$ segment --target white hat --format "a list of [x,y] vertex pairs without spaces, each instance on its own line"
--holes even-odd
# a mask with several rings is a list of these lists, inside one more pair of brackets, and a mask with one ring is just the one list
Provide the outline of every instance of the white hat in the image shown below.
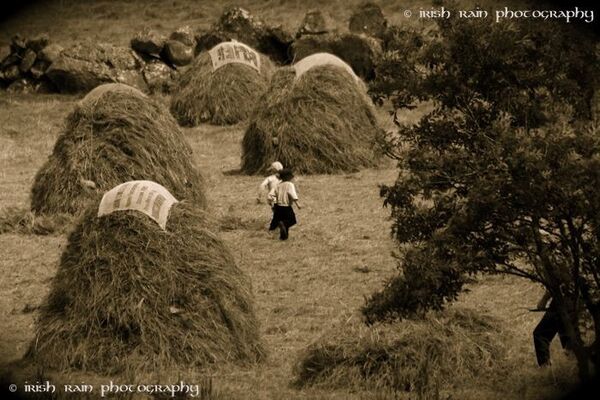
[[281,171],[283,169],[283,165],[280,162],[276,161],[272,163],[270,167],[274,170],[277,171]]

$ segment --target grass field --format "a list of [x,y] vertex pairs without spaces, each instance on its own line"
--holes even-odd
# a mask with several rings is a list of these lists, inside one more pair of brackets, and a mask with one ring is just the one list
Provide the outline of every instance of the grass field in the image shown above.
[[[403,398],[411,396],[342,390],[295,389],[291,386],[293,366],[300,351],[344,318],[360,318],[357,310],[364,298],[395,273],[396,261],[391,255],[394,246],[389,234],[388,212],[378,195],[378,185],[393,182],[398,172],[391,161],[379,169],[344,175],[299,176],[296,181],[304,207],[298,214],[299,225],[292,229],[289,242],[281,242],[265,230],[271,212],[265,204],[255,204],[256,190],[261,178],[235,174],[240,165],[241,143],[245,125],[230,127],[203,126],[183,129],[194,150],[195,163],[207,178],[210,207],[222,222],[221,235],[232,250],[240,266],[252,279],[262,334],[270,355],[265,363],[247,368],[226,366],[213,373],[214,391],[224,399],[368,399]],[[493,315],[504,322],[510,335],[506,365],[490,380],[457,376],[457,387],[443,394],[446,399],[528,399],[549,398],[566,389],[574,379],[574,365],[555,342],[552,348],[554,363],[551,368],[539,370],[535,363],[531,333],[541,314],[526,311],[536,304],[542,288],[515,279],[489,276],[470,286],[470,291],[460,298],[457,305]],[[25,36],[46,30],[58,44],[85,37],[124,45],[141,26],[148,25],[167,31],[180,25],[206,26],[218,16],[225,2],[159,1],[144,7],[133,1],[112,1],[96,2],[63,0],[35,6],[3,22],[0,28],[0,42],[20,31]],[[9,207],[28,207],[30,187],[35,173],[49,155],[63,123],[78,97],[43,95],[13,95],[0,92],[0,212]],[[66,237],[9,234],[0,234],[0,364],[20,358],[32,338],[36,307],[41,304],[56,270],[58,259],[66,243]],[[321,5],[320,1],[245,0],[236,2],[272,22],[284,22],[287,27],[295,28],[309,8]],[[392,21],[399,19],[398,11],[424,4],[417,1],[382,1],[383,10]],[[326,8],[344,26],[352,9],[340,0],[328,3]],[[80,380],[92,381],[90,376],[76,376]]]

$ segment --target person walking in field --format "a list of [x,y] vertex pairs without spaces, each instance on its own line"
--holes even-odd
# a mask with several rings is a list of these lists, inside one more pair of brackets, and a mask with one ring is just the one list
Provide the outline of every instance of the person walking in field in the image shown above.
[[[268,195],[281,181],[279,177],[279,172],[283,169],[283,165],[280,162],[276,161],[270,165],[269,171],[273,173],[266,177],[259,186],[257,196],[257,203],[262,203],[265,196],[268,198]],[[272,206],[274,204],[269,204]]]
[[[558,334],[561,344],[564,349],[569,350],[571,346],[571,342],[569,337],[566,333],[555,303],[550,293],[546,291],[538,303],[536,311],[545,311],[544,315],[534,330],[533,334],[535,351],[538,365],[541,367],[550,365],[550,344],[554,337]],[[550,303],[548,304],[549,299]]]
[[271,190],[268,196],[273,205],[273,218],[270,224],[269,231],[279,228],[280,234],[280,240],[287,240],[289,235],[289,229],[297,223],[293,207],[294,204],[299,210],[301,207],[295,185],[292,181],[294,176],[290,169],[282,169],[279,174],[281,181],[275,188]]

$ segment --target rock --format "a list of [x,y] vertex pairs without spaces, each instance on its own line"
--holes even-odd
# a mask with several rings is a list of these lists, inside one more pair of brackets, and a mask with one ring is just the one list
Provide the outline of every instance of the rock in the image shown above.
[[4,45],[6,46],[0,46],[0,65],[4,63],[4,62],[11,54],[11,49],[9,45]]
[[121,83],[125,84],[129,86],[134,87],[144,92],[148,92],[148,87],[140,70],[116,70],[115,81]]
[[137,54],[129,48],[100,43],[83,42],[62,51],[56,60],[50,65],[45,74],[60,92],[71,93],[86,92],[101,84],[111,82],[126,82],[143,90],[147,89],[139,71],[143,63]]
[[365,3],[356,10],[352,15],[349,22],[349,28],[352,33],[363,33],[376,38],[382,38],[387,28],[387,21],[384,16],[381,9],[378,5],[371,3]]
[[288,62],[288,50],[293,40],[291,35],[283,30],[281,27],[272,27],[268,26],[261,20],[253,16],[245,9],[238,7],[228,7],[224,12],[220,18],[208,31],[196,36],[197,45],[196,48],[196,54],[214,47],[216,44],[234,39],[243,43],[268,56],[273,60],[280,63]]
[[103,43],[83,42],[63,51],[63,55],[77,59],[107,64],[110,68],[121,69],[136,69],[142,66],[141,58],[131,49],[126,47],[115,46],[111,44]]
[[297,32],[296,37],[298,38],[304,35],[309,34],[323,34],[327,33],[331,31],[331,20],[327,17],[319,10],[309,10],[306,14]]
[[13,52],[14,53],[9,54],[1,64],[0,62],[0,68],[6,68],[6,67],[19,64],[21,60],[21,58],[18,54]]
[[47,33],[43,33],[30,39],[26,41],[26,47],[37,53],[38,52],[39,52],[46,47],[49,43],[49,37]]
[[147,63],[142,70],[142,74],[150,92],[151,93],[169,93],[171,90],[175,81],[176,71],[169,67],[169,66],[158,60],[156,60]]
[[49,45],[45,47],[39,52],[38,57],[39,59],[47,62],[50,63],[54,62],[59,56],[63,50],[63,49],[60,45],[56,44],[49,44]]
[[33,50],[29,49],[27,49],[24,54],[19,65],[19,68],[22,73],[29,71],[34,64],[36,60],[36,54]]
[[17,34],[12,38],[11,43],[11,48],[14,53],[16,53],[21,54],[26,48],[26,43],[24,39],[22,38],[20,34]]
[[172,40],[178,41],[187,46],[194,47],[196,43],[195,35],[193,29],[189,26],[183,26],[171,33],[170,38]]
[[41,60],[38,59],[34,64],[29,71],[33,78],[35,79],[39,79],[42,77],[49,66],[49,63],[45,61]]
[[61,93],[71,93],[86,92],[104,83],[110,82],[114,82],[114,75],[106,64],[66,57],[61,57],[52,63],[45,73],[45,75],[57,88]]
[[154,30],[147,28],[138,33],[131,41],[131,45],[132,49],[141,53],[150,55],[158,57],[162,51],[166,38],[165,36]]
[[291,48],[291,58],[296,62],[311,54],[322,52],[330,53],[335,55],[349,64],[357,75],[366,80],[372,80],[375,76],[375,67],[382,53],[382,46],[379,40],[361,35],[351,33],[342,35],[333,34],[319,35],[307,35],[302,37],[294,42]]
[[189,64],[193,60],[194,56],[194,51],[192,47],[187,46],[182,43],[178,41],[172,40],[167,40],[163,50],[164,54],[164,58],[173,65],[178,66],[183,66]]
[[7,91],[11,93],[32,93],[36,91],[34,83],[31,79],[27,78],[21,78],[14,81],[7,87]]
[[18,66],[16,65],[12,65],[10,66],[4,70],[4,79],[11,82],[16,80],[20,78],[21,74]]

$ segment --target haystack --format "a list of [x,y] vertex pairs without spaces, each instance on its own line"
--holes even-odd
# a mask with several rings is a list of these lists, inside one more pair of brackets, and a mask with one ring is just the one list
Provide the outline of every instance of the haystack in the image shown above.
[[376,166],[378,159],[374,146],[375,139],[380,132],[371,102],[367,95],[364,83],[353,73],[351,68],[332,55],[316,55],[294,66],[280,69],[272,78],[269,90],[259,101],[243,140],[242,149],[242,170],[249,174],[264,173],[275,159],[301,173],[323,173],[354,172],[362,168]]
[[36,335],[25,357],[43,368],[59,371],[70,369],[86,370],[109,375],[121,373],[161,373],[187,370],[226,362],[253,363],[263,358],[264,352],[254,311],[251,285],[246,275],[236,266],[233,256],[219,237],[214,234],[215,226],[206,212],[184,200],[171,206],[164,231],[156,221],[138,211],[114,211],[99,217],[98,203],[88,209],[70,236],[47,299],[42,306],[36,329]]
[[508,335],[501,327],[501,322],[488,316],[481,315],[470,309],[453,308],[443,312],[432,312],[423,320],[405,320],[392,323],[367,326],[356,318],[350,318],[328,332],[301,353],[295,367],[296,384],[303,387],[310,386],[325,388],[341,388],[419,392],[425,396],[430,391],[443,390],[495,378],[495,373],[506,365]]
[[[204,122],[221,125],[234,124],[248,118],[253,110],[257,100],[266,90],[274,67],[270,60],[265,56],[238,42],[224,42],[197,57],[193,65],[181,76],[173,93],[171,104],[171,112],[181,125],[194,126]],[[226,48],[233,50],[234,46],[247,53],[240,53],[240,58],[229,63],[213,66],[219,61],[211,59],[218,56],[217,51]],[[258,60],[256,63],[247,61],[246,54]]]
[[96,88],[75,106],[74,110],[67,118],[64,130],[57,140],[52,154],[36,175],[32,189],[31,209],[35,214],[80,213],[90,199],[124,181],[143,179],[152,180],[168,188],[177,198],[188,199],[202,207],[205,203],[202,180],[191,161],[192,151],[174,119],[164,107],[137,90],[124,85],[112,84]]

